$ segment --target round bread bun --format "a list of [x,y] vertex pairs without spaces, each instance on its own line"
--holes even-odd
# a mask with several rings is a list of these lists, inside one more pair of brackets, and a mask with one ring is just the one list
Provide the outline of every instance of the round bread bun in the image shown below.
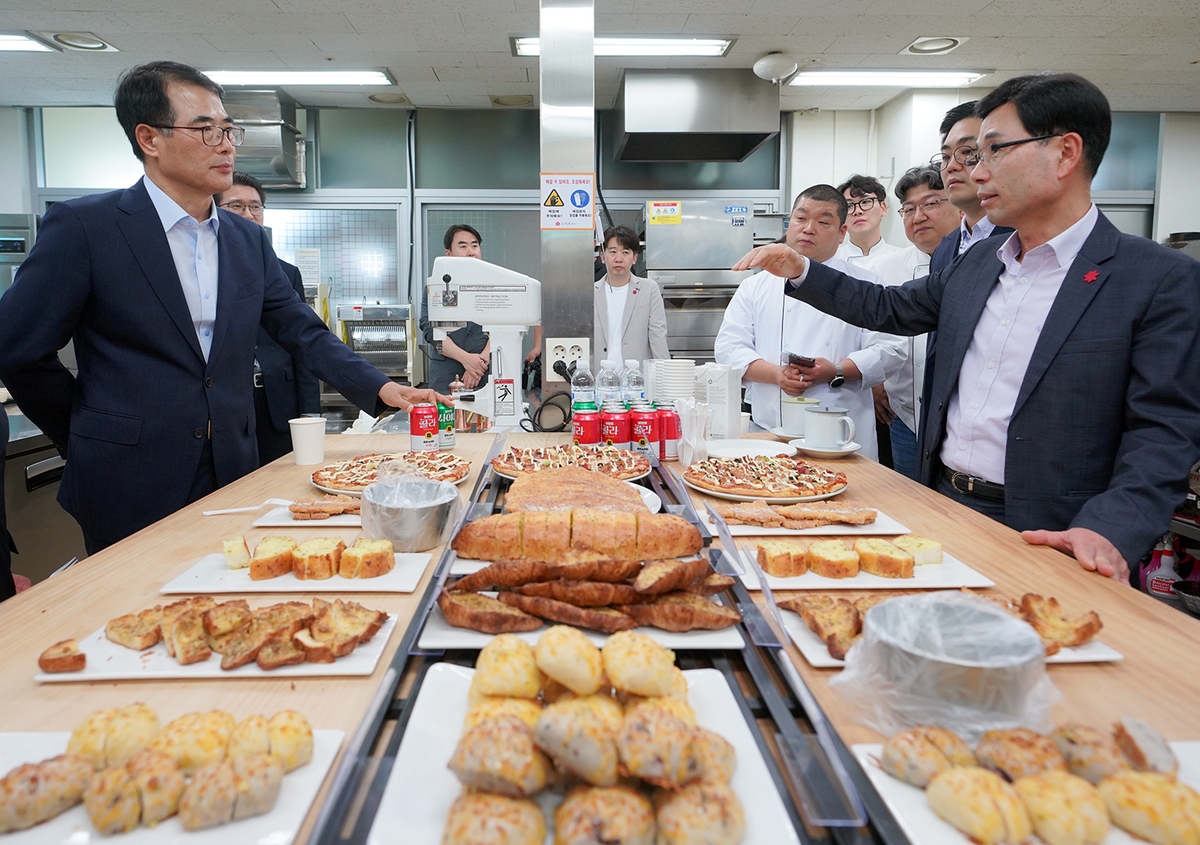
[[514,716],[532,728],[536,725],[542,709],[536,701],[530,699],[509,697],[495,697],[489,696],[471,705],[464,720],[463,731],[467,731],[487,720],[501,716]]
[[674,653],[660,645],[649,637],[632,631],[621,631],[609,637],[602,650],[604,671],[616,689],[637,695],[650,696],[667,696],[671,694],[675,680]]
[[543,673],[578,695],[590,695],[599,691],[603,678],[603,661],[600,650],[579,629],[564,625],[557,625],[548,629],[539,637],[535,650],[536,665]]
[[540,806],[531,799],[513,798],[494,794],[465,792],[456,799],[449,812],[442,843],[446,845],[476,845],[482,841],[498,845],[543,845],[546,835],[545,820]]
[[533,647],[513,634],[502,634],[495,637],[484,646],[478,657],[473,686],[478,694],[493,696],[504,696],[531,699],[536,698],[544,683],[544,678],[536,663]]

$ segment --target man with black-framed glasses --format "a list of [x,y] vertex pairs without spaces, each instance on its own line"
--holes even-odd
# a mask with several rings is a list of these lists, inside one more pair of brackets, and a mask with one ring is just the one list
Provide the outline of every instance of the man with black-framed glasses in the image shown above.
[[[255,342],[260,321],[282,347],[361,408],[377,413],[380,402],[408,411],[412,403],[451,399],[394,384],[334,336],[289,284],[261,226],[217,209],[212,196],[230,189],[240,131],[223,108],[221,87],[192,67],[162,60],[133,68],[120,77],[114,99],[117,116],[146,175],[131,188],[55,203],[44,216],[36,244],[0,302],[0,378],[26,414],[67,457],[58,500],[82,527],[86,548],[91,555],[257,468],[252,373]],[[75,376],[58,362],[57,352],[73,338],[78,368]]]
[[854,174],[836,188],[848,202],[847,236],[840,245],[836,256],[864,269],[873,270],[877,260],[900,249],[882,239],[881,226],[888,209],[886,188],[874,177]]
[[1084,568],[1128,582],[1129,570],[1169,527],[1171,514],[1187,493],[1188,471],[1200,452],[1200,263],[1145,239],[1121,233],[1092,203],[1090,189],[1111,135],[1111,109],[1098,87],[1075,74],[1039,74],[1009,79],[979,101],[975,111],[981,122],[972,175],[984,211],[996,225],[1012,225],[1015,232],[979,243],[947,269],[897,287],[878,287],[809,261],[782,244],[757,248],[733,266],[735,271],[757,266],[786,279],[787,294],[865,329],[911,335],[937,328],[940,352],[923,430],[920,480],[965,505],[1023,532],[1024,540],[1072,554]]

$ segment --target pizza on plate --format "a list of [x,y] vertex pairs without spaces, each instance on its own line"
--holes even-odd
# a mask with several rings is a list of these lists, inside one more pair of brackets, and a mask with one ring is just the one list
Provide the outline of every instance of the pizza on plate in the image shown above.
[[415,467],[422,476],[437,481],[459,482],[469,474],[471,466],[469,461],[448,452],[433,451],[374,454],[364,455],[323,467],[312,474],[312,482],[318,486],[338,490],[361,492],[377,479],[380,466],[390,461],[404,461]]
[[742,495],[753,498],[794,498],[830,494],[847,487],[847,477],[843,472],[831,470],[803,460],[779,456],[756,455],[730,458],[713,458],[692,464],[684,473],[684,479],[698,488],[733,495]]
[[549,469],[573,466],[591,470],[617,480],[633,479],[646,475],[651,469],[649,458],[637,452],[610,446],[579,446],[570,444],[556,446],[528,448],[511,447],[491,460],[496,472],[507,477],[514,477],[527,473]]

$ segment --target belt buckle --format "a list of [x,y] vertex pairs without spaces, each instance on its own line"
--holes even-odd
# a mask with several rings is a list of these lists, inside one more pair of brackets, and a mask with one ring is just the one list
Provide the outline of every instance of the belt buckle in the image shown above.
[[[958,471],[954,471],[951,478],[951,483],[954,488],[960,492],[968,494],[973,494],[973,488],[974,478],[968,474]],[[960,476],[967,480],[967,488],[964,490],[958,486],[958,480]]]
[[264,381],[262,372],[255,372],[253,375],[253,384],[255,388],[260,388],[264,387]]

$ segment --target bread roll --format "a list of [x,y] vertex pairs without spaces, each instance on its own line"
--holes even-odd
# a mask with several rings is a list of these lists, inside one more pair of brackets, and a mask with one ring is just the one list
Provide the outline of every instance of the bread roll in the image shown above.
[[170,756],[158,750],[147,748],[139,752],[127,763],[126,768],[137,787],[141,806],[141,824],[151,827],[175,814],[186,783],[183,773]]
[[566,771],[594,785],[603,786],[616,785],[618,778],[618,754],[616,742],[623,718],[620,707],[614,700],[606,696],[593,695],[585,697],[562,699],[546,707],[540,714],[533,731],[534,740],[538,747]]
[[1023,777],[1034,775],[1041,771],[1053,769],[1064,771],[1068,770],[1066,762],[1050,738],[1024,728],[987,731],[975,751],[980,766],[999,774],[1011,782]]
[[227,758],[235,758],[252,754],[264,754],[270,752],[269,723],[265,716],[256,714],[246,718],[237,724],[231,734],[227,746]]
[[650,800],[636,790],[626,786],[579,788],[572,790],[555,812],[555,845],[654,845],[655,829],[655,815]]
[[951,732],[935,726],[918,726],[892,735],[884,744],[881,757],[881,767],[892,776],[923,789],[933,777],[940,772],[956,766],[974,766],[976,762],[974,755],[963,740]]
[[105,748],[105,767],[124,766],[135,754],[148,746],[160,730],[159,720],[155,712],[146,705],[138,703],[121,708],[114,714],[108,726]]
[[719,780],[706,778],[688,784],[674,794],[665,795],[658,807],[656,817],[658,845],[693,845],[701,842],[707,845],[738,845],[745,835],[745,812],[737,795],[729,785]]
[[508,697],[482,696],[479,700],[470,705],[464,720],[463,728],[464,732],[491,718],[502,716],[515,716],[531,728],[535,727],[542,712],[542,707],[536,700]]
[[126,833],[137,827],[141,813],[140,796],[136,783],[124,767],[115,767],[102,770],[92,778],[83,794],[84,807],[93,824],[102,835]]
[[273,808],[280,790],[284,773],[283,765],[276,759],[266,754],[259,753],[240,756],[231,760],[233,771],[236,795],[232,819],[238,820],[268,813]]
[[74,730],[68,742],[67,753],[85,758],[90,761],[97,770],[105,768],[105,749],[107,740],[108,726],[118,711],[117,707],[92,712],[80,726]]
[[861,570],[881,577],[892,578],[914,578],[914,559],[912,555],[890,542],[879,538],[860,538],[854,542],[854,550],[858,553]]
[[225,759],[205,765],[197,770],[181,796],[178,809],[179,820],[185,830],[199,830],[227,823],[232,820],[237,794],[233,765]]
[[1123,770],[1129,769],[1129,765],[1112,739],[1092,727],[1075,724],[1068,724],[1056,728],[1051,735],[1051,739],[1065,759],[1071,773],[1081,777],[1093,784],[1097,784],[1104,778]]
[[525,798],[513,798],[494,794],[466,791],[455,800],[449,811],[441,845],[543,845],[546,835],[545,819],[540,806],[532,800]]
[[601,650],[605,673],[615,688],[643,696],[665,696],[670,695],[674,681],[674,653],[647,636],[631,631],[623,631],[610,636]]
[[926,789],[926,795],[930,808],[940,817],[981,845],[1017,845],[1028,839],[1032,832],[1030,820],[1018,793],[995,773],[978,767],[953,767],[940,772],[932,778]]
[[480,652],[477,659],[474,683],[481,695],[506,696],[531,699],[536,698],[544,682],[543,675],[537,664],[534,648],[513,634],[501,634],[488,642]]
[[836,539],[812,542],[806,551],[805,558],[808,569],[819,575],[831,578],[851,578],[858,574],[860,565],[858,553],[847,548],[843,541]]
[[85,758],[69,754],[54,757],[35,764],[30,763],[19,766],[0,779],[0,833],[23,830],[53,818],[80,802],[87,786],[95,772],[92,762]]
[[282,764],[285,772],[289,772],[309,763],[312,759],[314,747],[314,738],[311,726],[303,715],[293,710],[281,710],[272,716],[268,723],[268,732],[270,743],[270,755]]
[[713,731],[697,727],[693,735],[692,752],[698,764],[698,777],[723,780],[727,783],[731,781],[737,765],[736,750],[732,744],[721,735]]
[[544,787],[552,769],[545,755],[534,745],[533,732],[526,724],[516,717],[502,716],[484,722],[468,731],[461,737],[449,762],[448,766],[464,785],[486,791],[514,797],[525,797],[533,795]]
[[692,741],[695,734],[695,724],[680,712],[680,703],[670,699],[653,698],[642,702],[625,714],[621,731],[617,737],[616,744],[622,767],[627,773],[660,787],[675,789],[700,775],[702,765],[693,750]]
[[[1188,811],[1189,799],[1196,794],[1186,786],[1178,785],[1167,775],[1151,772],[1123,771],[1103,780],[1097,788],[1113,823],[1127,832],[1157,845],[1195,845],[1200,839],[1200,831]],[[1192,792],[1189,797],[1183,789]]]
[[1048,845],[1088,845],[1102,843],[1109,832],[1109,821],[1105,805],[1095,787],[1082,778],[1061,770],[1052,770],[1016,780],[1014,787],[1024,803],[1036,834]]
[[578,629],[563,625],[555,625],[540,635],[534,651],[536,665],[545,675],[561,683],[578,695],[589,695],[598,691],[604,675],[603,660],[600,650]]

